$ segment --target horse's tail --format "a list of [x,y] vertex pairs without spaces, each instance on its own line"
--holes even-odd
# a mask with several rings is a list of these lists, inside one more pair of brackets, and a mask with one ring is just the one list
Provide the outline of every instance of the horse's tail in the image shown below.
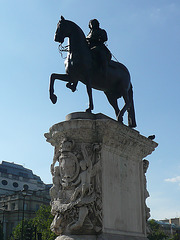
[[135,112],[134,105],[133,96],[133,92],[132,83],[129,90],[130,91],[128,91],[130,103],[130,108],[128,110],[128,125],[133,128],[134,128],[138,125],[136,125]]

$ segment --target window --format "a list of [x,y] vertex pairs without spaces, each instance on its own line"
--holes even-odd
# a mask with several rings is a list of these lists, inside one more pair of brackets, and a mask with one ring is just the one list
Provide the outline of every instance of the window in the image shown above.
[[16,188],[19,186],[17,182],[13,182],[13,186]]
[[12,203],[11,208],[11,210],[15,210],[15,205],[16,207],[15,203]]
[[28,174],[27,173],[19,172],[19,176],[26,178],[28,178]]
[[1,176],[7,178],[8,178],[8,173],[1,173]]
[[19,180],[19,176],[15,175],[12,175],[12,179],[17,180]]
[[26,202],[24,205],[24,210],[28,210],[28,204]]
[[0,182],[4,185],[7,185],[9,183],[5,180],[3,180]]
[[8,205],[6,204],[4,204],[4,209],[8,210],[6,209],[8,209]]
[[0,172],[5,173],[7,173],[7,169],[3,168],[0,167]]
[[26,184],[23,185],[24,190],[26,190],[26,192],[29,188],[30,187]]

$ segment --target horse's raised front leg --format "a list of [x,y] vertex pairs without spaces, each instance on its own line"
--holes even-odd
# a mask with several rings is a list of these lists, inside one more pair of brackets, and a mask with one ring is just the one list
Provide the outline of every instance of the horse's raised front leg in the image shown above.
[[86,112],[92,113],[91,112],[93,109],[94,108],[93,103],[92,92],[91,81],[90,77],[85,78],[87,79],[87,83],[86,86],[89,99],[89,107],[90,108],[86,109]]
[[66,85],[67,88],[71,89],[72,92],[75,92],[76,90],[76,86],[77,88],[78,81],[75,82],[71,83],[73,82],[68,82]]
[[54,83],[56,79],[59,80],[60,80],[64,81],[69,82],[69,76],[66,74],[57,74],[53,73],[52,75],[51,73],[50,80],[50,87],[49,85],[50,98],[53,104],[55,104],[57,101],[57,97],[54,93]]

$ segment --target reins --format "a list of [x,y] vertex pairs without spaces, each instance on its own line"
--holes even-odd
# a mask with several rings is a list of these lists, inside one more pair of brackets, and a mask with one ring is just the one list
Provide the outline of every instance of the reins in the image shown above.
[[[113,58],[119,63],[120,63],[117,58],[113,55],[111,51],[109,50]],[[108,48],[108,45],[106,41],[105,43],[104,43],[107,48]]]
[[111,53],[112,57],[119,63],[120,63],[116,57],[112,54],[112,51]]
[[[67,58],[65,57],[63,57],[63,52],[69,52],[69,45],[63,46],[62,47],[62,43],[60,43],[58,47],[58,50],[61,55],[62,58],[65,59]],[[111,53],[112,57],[119,63],[120,63],[116,57],[112,54],[112,51]],[[104,45],[107,47],[107,44]]]
[[61,56],[64,60],[66,57],[63,57],[63,52],[69,52],[69,45],[63,46],[62,46],[61,42],[58,47],[58,50],[61,55]]

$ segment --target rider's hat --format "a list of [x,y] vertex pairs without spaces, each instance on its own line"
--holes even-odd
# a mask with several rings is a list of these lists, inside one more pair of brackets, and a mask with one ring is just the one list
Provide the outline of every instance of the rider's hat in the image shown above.
[[95,29],[99,28],[99,24],[100,25],[98,20],[97,19],[93,19],[89,21],[89,28],[91,29]]

